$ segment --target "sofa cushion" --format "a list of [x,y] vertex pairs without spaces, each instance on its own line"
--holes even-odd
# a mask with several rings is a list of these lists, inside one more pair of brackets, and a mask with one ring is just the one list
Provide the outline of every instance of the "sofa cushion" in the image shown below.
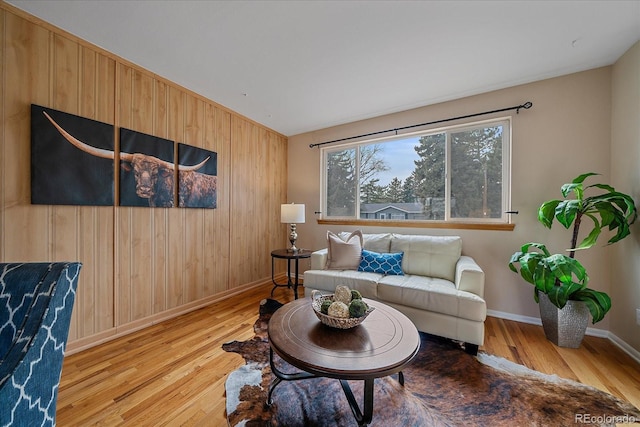
[[446,236],[406,235],[394,234],[391,243],[390,252],[404,252],[402,267],[405,274],[415,275],[445,279],[452,282],[455,280],[455,273],[456,263],[461,256],[462,242],[461,237],[457,236]]
[[486,303],[482,298],[472,293],[458,290],[452,282],[442,279],[411,275],[403,276],[383,276],[378,283],[378,299],[387,302],[443,314],[474,321],[484,321],[486,317]]
[[361,230],[356,230],[343,240],[342,238],[330,231],[327,232],[328,257],[326,269],[345,270],[357,270],[360,263],[363,242]]
[[403,275],[402,266],[403,253],[380,253],[371,251],[364,249],[362,252],[362,258],[357,271],[378,273],[388,275]]
[[[380,234],[362,234],[363,242],[363,249],[376,252],[382,253],[386,253],[390,252],[390,246],[392,237],[392,233],[382,233]],[[342,232],[338,235],[345,241],[350,234],[349,232]]]
[[320,290],[324,293],[334,293],[335,289],[338,285],[344,285],[353,290],[357,290],[366,298],[377,299],[377,283],[384,276],[377,273],[364,272],[345,270],[341,271],[333,270],[307,270],[304,274],[304,279],[305,293],[310,289]]

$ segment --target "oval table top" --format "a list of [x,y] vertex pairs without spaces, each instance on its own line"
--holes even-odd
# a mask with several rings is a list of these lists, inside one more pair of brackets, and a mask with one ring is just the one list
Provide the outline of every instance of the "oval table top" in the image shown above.
[[268,327],[269,338],[272,349],[287,362],[300,369],[318,376],[342,379],[364,379],[381,377],[400,372],[418,352],[420,344],[419,334],[414,324],[404,315],[397,310],[382,303],[366,299],[367,303],[376,309],[359,325],[350,329],[336,329],[322,324],[314,312],[309,298],[303,298],[289,303],[278,309],[271,317]]

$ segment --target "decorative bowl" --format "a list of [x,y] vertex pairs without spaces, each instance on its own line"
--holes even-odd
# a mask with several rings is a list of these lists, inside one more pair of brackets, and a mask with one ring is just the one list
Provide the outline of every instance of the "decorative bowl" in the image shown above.
[[320,321],[322,323],[330,327],[340,329],[350,329],[362,323],[370,313],[374,311],[374,307],[369,305],[369,307],[363,316],[355,318],[353,317],[345,318],[341,318],[330,316],[321,312],[321,308],[322,304],[325,300],[334,301],[334,294],[329,294],[321,295],[318,291],[314,290],[312,293],[312,306],[313,310]]

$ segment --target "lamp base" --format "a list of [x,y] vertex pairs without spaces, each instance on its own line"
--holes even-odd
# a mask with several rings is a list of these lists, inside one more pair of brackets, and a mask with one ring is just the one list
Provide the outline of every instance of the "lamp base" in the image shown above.
[[290,224],[290,227],[291,231],[289,236],[289,240],[291,244],[291,248],[288,249],[288,252],[298,252],[299,249],[295,246],[295,243],[297,239],[296,224]]

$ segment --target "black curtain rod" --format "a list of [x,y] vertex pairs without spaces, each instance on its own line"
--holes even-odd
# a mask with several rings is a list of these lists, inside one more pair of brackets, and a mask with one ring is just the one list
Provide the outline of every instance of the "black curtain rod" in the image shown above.
[[446,122],[474,117],[484,115],[512,110],[516,110],[517,115],[522,108],[527,109],[531,108],[533,104],[528,101],[523,104],[516,106],[478,113],[461,116],[412,125],[380,131],[334,140],[320,143],[310,144],[309,147],[312,148],[332,143],[345,141],[355,139],[377,135],[390,132],[395,132],[397,135],[397,131],[418,127]]

